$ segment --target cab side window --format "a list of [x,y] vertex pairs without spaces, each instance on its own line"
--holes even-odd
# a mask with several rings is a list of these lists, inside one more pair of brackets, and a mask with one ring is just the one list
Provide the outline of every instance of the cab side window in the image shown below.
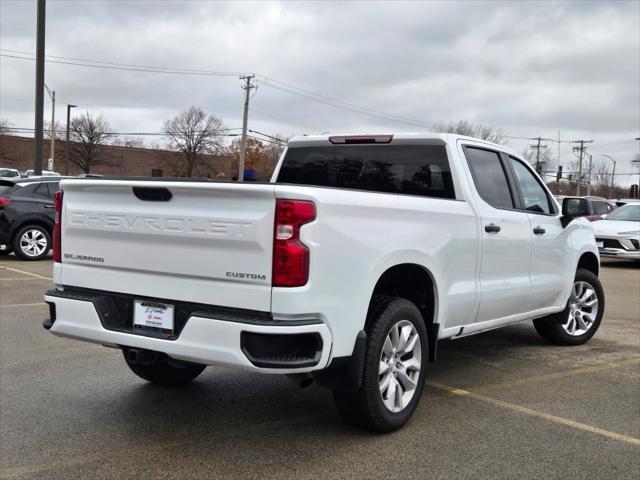
[[528,211],[534,213],[551,214],[555,212],[552,202],[547,193],[538,180],[528,168],[519,160],[509,156],[516,177],[521,189],[524,203],[524,208]]

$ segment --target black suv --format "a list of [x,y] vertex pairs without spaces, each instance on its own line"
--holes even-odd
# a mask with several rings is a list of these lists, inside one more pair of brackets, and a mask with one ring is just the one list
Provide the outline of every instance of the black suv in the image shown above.
[[46,257],[52,246],[51,241],[55,217],[53,196],[59,189],[60,176],[32,179],[0,179],[0,255],[6,255],[13,251],[20,258],[24,260],[38,260]]

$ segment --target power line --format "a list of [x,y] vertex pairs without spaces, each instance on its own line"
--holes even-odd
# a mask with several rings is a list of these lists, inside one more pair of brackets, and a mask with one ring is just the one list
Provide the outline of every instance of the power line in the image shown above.
[[[256,75],[267,85],[281,91],[327,105],[380,119],[417,126],[423,128],[433,129],[435,125],[386,113],[349,103],[285,83],[263,75]],[[47,62],[53,63],[111,70],[135,71],[140,72],[203,76],[236,76],[240,72],[224,72],[163,67],[154,67],[141,65],[117,63],[67,57],[56,57],[48,55]],[[0,49],[0,51],[12,53],[0,53],[0,57],[3,57],[34,61],[32,57],[11,54],[15,52],[24,55],[33,55],[29,53],[15,50]]]

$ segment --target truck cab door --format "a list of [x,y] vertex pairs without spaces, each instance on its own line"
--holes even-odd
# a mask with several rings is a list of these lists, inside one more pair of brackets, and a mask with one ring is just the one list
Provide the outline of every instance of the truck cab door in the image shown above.
[[528,213],[518,209],[518,196],[510,180],[510,172],[504,156],[500,153],[484,147],[464,146],[463,151],[470,169],[473,182],[472,192],[476,198],[475,203],[481,220],[482,254],[479,276],[480,290],[480,301],[476,321],[481,322],[499,319],[528,311],[524,306],[528,304],[531,291],[530,269],[531,263],[532,234]]
[[567,286],[571,285],[575,273],[573,269],[573,256],[568,253],[572,251],[570,232],[561,225],[559,210],[551,195],[527,165],[521,160],[509,155],[509,161],[514,173],[517,188],[521,197],[522,207],[527,211],[533,237],[531,263],[531,292],[527,308],[531,311],[561,305],[566,301]]

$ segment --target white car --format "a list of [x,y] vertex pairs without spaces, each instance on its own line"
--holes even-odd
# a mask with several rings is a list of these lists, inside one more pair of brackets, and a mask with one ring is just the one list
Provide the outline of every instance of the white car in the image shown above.
[[[46,170],[42,170],[42,172],[40,176],[61,176],[58,172]],[[33,177],[34,175],[34,170],[31,169],[26,171],[24,176],[27,177]]]
[[518,154],[490,142],[448,134],[307,136],[292,139],[277,166],[271,184],[141,180],[64,179],[56,197],[57,221],[54,233],[54,289],[44,294],[52,316],[42,324],[53,334],[120,348],[131,371],[145,380],[169,386],[195,380],[207,365],[221,365],[271,374],[286,374],[333,389],[337,409],[347,420],[376,431],[391,431],[407,422],[420,400],[428,362],[435,361],[438,341],[482,332],[532,319],[537,330],[546,340],[559,345],[582,345],[596,333],[604,312],[604,293],[598,279],[599,257],[590,223],[565,209],[563,214],[544,183]]
[[16,169],[12,168],[0,168],[0,178],[20,178],[21,176],[20,172]]
[[594,232],[601,257],[628,259],[640,260],[640,203],[629,203],[618,208],[603,219],[593,223]]

